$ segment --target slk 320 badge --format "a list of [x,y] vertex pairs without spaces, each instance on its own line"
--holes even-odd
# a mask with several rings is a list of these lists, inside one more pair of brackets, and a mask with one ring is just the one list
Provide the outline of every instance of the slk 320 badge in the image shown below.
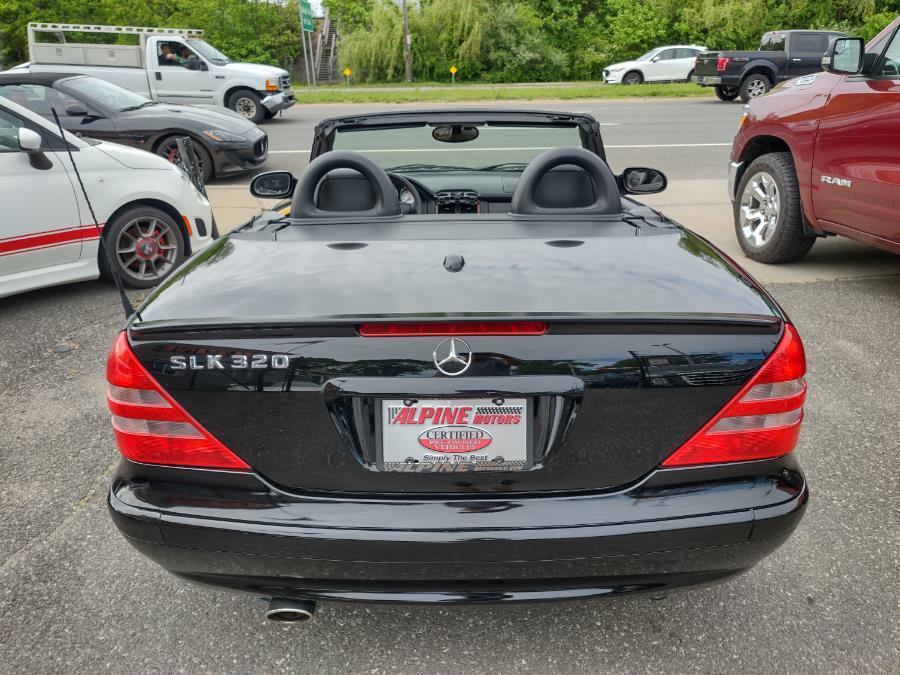
[[285,354],[245,354],[228,355],[212,354],[187,356],[183,355],[170,356],[169,361],[172,370],[234,370],[257,369],[287,369],[289,365],[289,357]]

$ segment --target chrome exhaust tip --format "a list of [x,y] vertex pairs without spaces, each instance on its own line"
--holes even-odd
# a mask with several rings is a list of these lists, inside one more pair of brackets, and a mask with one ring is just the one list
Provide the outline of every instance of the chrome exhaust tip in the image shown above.
[[316,604],[311,601],[286,599],[287,598],[271,598],[266,614],[266,619],[274,623],[291,624],[310,621],[314,617],[316,608]]

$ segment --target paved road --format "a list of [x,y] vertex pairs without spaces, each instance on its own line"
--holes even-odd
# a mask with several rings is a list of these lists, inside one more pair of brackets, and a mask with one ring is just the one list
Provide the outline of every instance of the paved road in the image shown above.
[[[899,430],[897,383],[900,376],[900,272],[896,259],[863,247],[826,241],[808,266],[763,269],[769,281],[801,281],[768,285],[798,325],[808,348],[810,396],[799,452],[813,489],[810,509],[798,532],[782,549],[745,576],[719,586],[687,592],[658,601],[638,597],[580,603],[490,608],[406,608],[326,604],[310,626],[279,627],[263,622],[263,604],[254,598],[199,588],[174,579],[133,551],[116,533],[104,510],[104,496],[117,457],[104,408],[103,367],[106,349],[121,322],[115,291],[106,283],[92,282],[29,293],[0,301],[0,546],[0,672],[395,672],[764,672],[789,669],[804,672],[895,672],[900,670],[900,561],[897,462]],[[557,107],[592,111],[599,119],[621,125],[607,128],[609,145],[699,141],[708,136],[728,143],[740,106],[694,101],[567,103]],[[658,196],[681,220],[694,219],[725,243],[729,232],[720,172],[728,147],[683,148],[671,157],[612,159],[614,166],[645,163],[685,174],[674,190]],[[299,108],[269,128],[275,148],[307,148],[312,122],[327,114],[343,114],[347,106]],[[275,155],[279,162],[303,163],[303,155]]]

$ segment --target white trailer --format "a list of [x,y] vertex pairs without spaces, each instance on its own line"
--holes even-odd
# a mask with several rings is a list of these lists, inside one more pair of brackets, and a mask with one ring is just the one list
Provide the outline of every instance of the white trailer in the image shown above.
[[[203,30],[190,29],[31,22],[28,26],[29,62],[11,69],[35,72],[68,72],[96,77],[162,102],[188,104],[209,104],[227,107],[256,123],[293,105],[294,100],[289,73],[280,67],[233,62],[202,38]],[[70,42],[66,37],[72,34],[98,33],[110,36],[105,44]],[[131,36],[125,39],[136,44],[118,44],[122,36]],[[55,35],[55,41],[47,41],[46,35]]]

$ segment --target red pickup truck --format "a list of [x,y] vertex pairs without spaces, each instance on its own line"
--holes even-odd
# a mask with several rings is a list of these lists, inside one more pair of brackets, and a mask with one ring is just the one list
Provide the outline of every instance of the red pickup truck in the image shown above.
[[748,257],[765,263],[783,263],[797,260],[809,251],[817,237],[840,234],[900,254],[900,16],[865,46],[860,38],[837,38],[821,63],[826,71],[787,81],[747,105],[733,143],[729,173],[729,190],[734,206],[734,222],[739,243]]

